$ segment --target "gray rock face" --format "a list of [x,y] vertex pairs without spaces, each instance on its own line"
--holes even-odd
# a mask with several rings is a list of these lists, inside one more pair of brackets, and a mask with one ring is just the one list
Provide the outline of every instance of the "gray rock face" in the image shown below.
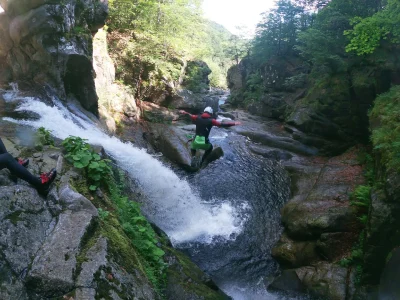
[[285,267],[294,268],[302,266],[311,264],[318,261],[320,258],[316,250],[316,241],[296,241],[289,239],[284,233],[279,241],[272,250],[272,255],[281,265]]
[[379,299],[385,300],[396,299],[400,299],[400,287],[397,280],[394,280],[394,278],[399,278],[400,274],[400,248],[396,248],[392,253],[391,257],[388,262],[382,274],[380,282],[379,293]]
[[[120,119],[120,116],[123,115],[134,120],[138,119],[140,112],[136,105],[135,99],[133,95],[135,93],[129,90],[126,86],[115,83],[115,68],[114,63],[110,57],[108,52],[107,37],[107,32],[101,29],[95,34],[93,42],[93,66],[96,73],[95,83],[96,87],[96,91],[99,98],[99,107],[100,119],[106,126],[110,132],[116,132],[116,124],[114,119]],[[117,116],[112,115],[113,111]]]
[[17,185],[9,187],[0,187],[0,197],[1,201],[0,216],[1,220],[0,227],[1,232],[0,241],[4,256],[12,269],[16,274],[20,274],[26,271],[27,267],[31,262],[31,259],[41,247],[48,233],[52,226],[52,217],[46,207],[46,204],[34,189],[25,186]]
[[0,65],[4,66],[0,76],[0,84],[5,84],[10,81],[29,80],[41,84],[49,84],[57,88],[60,95],[72,94],[81,102],[82,106],[97,114],[97,96],[95,92],[93,70],[91,61],[92,41],[91,33],[95,31],[104,24],[108,9],[106,0],[97,1],[93,0],[77,1],[72,0],[62,1],[57,4],[53,1],[41,0],[32,1],[18,0],[0,2],[6,13],[0,14],[0,37],[2,42],[0,46]]
[[284,120],[284,114],[287,108],[287,104],[284,99],[284,94],[280,93],[272,94],[263,95],[259,102],[254,103],[248,106],[248,111],[253,114],[271,118],[279,119]]
[[161,152],[170,160],[180,165],[190,165],[191,158],[188,140],[188,133],[181,129],[177,127],[169,126],[162,124],[150,124],[151,128],[151,132],[147,133],[146,138],[152,145],[156,150]]
[[382,189],[372,192],[369,223],[367,226],[366,245],[364,257],[365,265],[363,280],[371,284],[379,284],[380,276],[385,266],[387,257],[392,249],[397,246],[398,233],[398,229],[400,225],[400,204],[396,201],[394,202],[390,201],[394,198],[388,198],[388,196]]
[[292,181],[292,199],[281,209],[282,221],[285,227],[284,233],[279,241],[272,250],[273,256],[281,263],[283,267],[292,269],[283,271],[282,275],[275,280],[271,287],[275,289],[285,289],[284,284],[294,277],[294,271],[298,277],[293,282],[294,286],[288,285],[289,290],[307,291],[315,296],[327,299],[350,299],[355,292],[354,285],[355,276],[344,268],[339,267],[337,262],[351,251],[353,244],[357,239],[361,228],[358,222],[355,208],[351,206],[348,194],[355,186],[363,183],[362,168],[356,163],[357,152],[352,151],[330,159],[324,158],[300,158],[295,156],[289,160],[283,161],[283,166],[289,171]]
[[219,97],[215,95],[209,94],[195,94],[188,90],[179,90],[172,98],[169,104],[173,107],[177,109],[181,109],[186,110],[193,114],[197,114],[203,112],[204,108],[208,106],[212,107],[215,113],[218,112],[218,105]]
[[348,269],[326,263],[319,263],[312,266],[295,269],[285,270],[269,287],[276,290],[285,290],[301,292],[309,291],[311,295],[325,299],[339,300],[348,299],[347,290],[347,285]]
[[35,290],[40,294],[50,297],[61,296],[71,290],[74,286],[74,279],[73,277],[77,262],[76,258],[80,250],[80,244],[91,225],[94,220],[94,215],[86,211],[73,212],[67,211],[59,216],[57,224],[55,228],[41,249],[37,254],[33,262],[27,279],[30,284],[35,284]]
[[315,296],[335,300],[341,300],[346,299],[347,280],[348,269],[326,263],[320,263],[310,267],[303,267],[296,270],[297,275],[306,288]]

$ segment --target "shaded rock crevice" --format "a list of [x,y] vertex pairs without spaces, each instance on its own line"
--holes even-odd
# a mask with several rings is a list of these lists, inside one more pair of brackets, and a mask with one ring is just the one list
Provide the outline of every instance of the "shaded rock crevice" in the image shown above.
[[0,64],[4,67],[0,75],[0,85],[4,86],[13,81],[27,81],[40,85],[50,85],[56,89],[59,97],[65,99],[68,94],[72,94],[88,110],[97,114],[97,97],[94,85],[94,74],[92,64],[92,33],[103,25],[108,12],[107,1],[81,1],[69,0],[61,2],[47,1],[36,1],[29,3],[25,1],[13,0],[15,1],[3,1],[5,12],[0,15],[0,35],[2,42],[0,46]]

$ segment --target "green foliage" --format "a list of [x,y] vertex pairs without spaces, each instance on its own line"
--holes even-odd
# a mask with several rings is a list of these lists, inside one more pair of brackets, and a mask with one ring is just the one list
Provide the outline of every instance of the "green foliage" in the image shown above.
[[110,213],[106,210],[101,209],[103,208],[98,208],[98,212],[100,219],[104,220],[108,217]]
[[264,90],[263,87],[263,82],[261,77],[259,73],[254,73],[250,75],[249,75],[246,82],[246,88],[243,94],[244,100],[245,103],[248,104],[255,101],[259,101],[262,95]]
[[357,242],[353,247],[353,248],[349,257],[341,259],[338,263],[339,265],[343,267],[347,267],[354,266],[356,269],[356,283],[358,284],[360,283],[363,270],[363,265],[362,267],[363,262],[364,252],[365,235],[365,231],[363,230],[360,234],[359,238]]
[[297,37],[299,32],[304,30],[309,27],[313,18],[313,15],[307,13],[304,4],[299,4],[295,1],[285,0],[280,0],[276,2],[276,7],[263,14],[263,19],[258,25],[256,35],[252,43],[251,54],[256,63],[261,63],[266,61],[270,58],[275,55],[281,56],[293,53],[293,48],[296,43]]
[[368,220],[368,215],[363,215],[360,217],[358,217],[358,220],[364,225],[366,225]]
[[[218,87],[226,87],[226,73],[232,61],[226,52],[230,47],[229,39],[231,35],[228,31],[218,24],[204,20],[200,7],[202,1],[194,0],[154,1],[136,0],[119,1],[109,1],[110,11],[108,29],[121,41],[116,43],[110,43],[111,54],[117,62],[117,78],[123,80],[125,84],[132,86],[136,91],[136,98],[144,100],[158,90],[165,90],[165,83],[174,83],[176,87],[181,81],[183,60],[204,60],[210,65],[213,72],[211,80],[212,85]],[[119,38],[122,31],[123,39]]]
[[204,81],[210,71],[210,70],[207,65],[199,63],[200,62],[189,62],[188,64],[187,71],[185,77],[184,85],[190,90],[196,93],[198,93],[202,91],[203,90],[207,90],[208,86]]
[[40,127],[37,131],[37,136],[41,145],[47,145],[54,146],[54,141],[52,137],[51,136],[51,131],[47,130],[43,127]]
[[119,222],[120,222],[124,231],[131,241],[133,246],[137,249],[139,253],[145,260],[145,272],[160,293],[165,282],[165,271],[167,266],[162,257],[166,254],[159,246],[159,242],[156,237],[156,234],[148,221],[142,214],[138,203],[130,200],[126,197],[122,195],[121,190],[114,181],[109,181],[109,189],[113,203],[116,205]]
[[400,29],[398,25],[400,22],[400,4],[398,0],[388,0],[383,10],[379,11],[370,17],[362,18],[357,16],[352,19],[352,25],[354,25],[353,29],[344,31],[344,34],[348,36],[351,42],[346,47],[346,51],[349,52],[354,51],[359,55],[372,54],[381,44],[385,40],[393,44],[400,44]]
[[361,185],[357,187],[351,196],[352,199],[354,199],[351,203],[351,205],[362,207],[369,207],[371,199],[370,193],[372,188],[370,187],[372,186]]
[[379,152],[381,156],[381,163],[389,170],[400,171],[400,121],[399,117],[400,113],[400,86],[395,86],[388,92],[380,95],[376,98],[373,109],[369,112],[372,135],[372,141],[375,151]]
[[109,165],[110,160],[105,159],[101,159],[100,155],[94,152],[88,143],[85,142],[86,140],[79,137],[69,136],[71,137],[66,138],[62,143],[67,153],[65,158],[73,164],[76,168],[85,170],[87,176],[91,183],[89,189],[93,191],[99,187],[101,183],[106,183],[110,177],[111,173],[111,169]]
[[372,186],[376,184],[375,179],[375,175],[374,160],[371,154],[369,153],[364,149],[362,149],[358,154],[357,159],[358,163],[365,166],[364,169],[364,176],[366,179],[369,185]]

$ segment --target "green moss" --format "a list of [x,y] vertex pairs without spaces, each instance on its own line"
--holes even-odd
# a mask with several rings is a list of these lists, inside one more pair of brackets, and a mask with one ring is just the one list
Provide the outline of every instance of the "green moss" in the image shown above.
[[400,121],[399,117],[400,113],[400,86],[395,86],[388,92],[383,94],[376,98],[374,106],[369,115],[372,133],[372,141],[375,151],[381,154],[381,162],[386,169],[398,172],[400,171]]
[[[87,230],[81,241],[81,243],[79,247],[80,251],[76,258],[77,263],[76,264],[76,268],[74,274],[74,275],[75,280],[80,273],[82,269],[82,265],[86,260],[87,262],[87,252],[94,246],[98,239],[100,235],[100,233],[98,228],[98,224],[95,220]],[[66,260],[70,259],[66,255],[65,260]]]
[[10,220],[13,225],[17,225],[18,221],[22,220],[20,218],[20,214],[21,216],[22,211],[16,211],[12,213],[8,215],[7,215],[5,219],[6,219]]
[[100,218],[99,225],[91,231],[81,246],[82,250],[78,258],[78,266],[75,274],[79,274],[82,263],[85,261],[87,252],[96,241],[99,235],[107,238],[108,242],[109,254],[112,258],[115,261],[128,272],[133,274],[139,271],[144,274],[153,285],[155,290],[161,295],[163,289],[165,284],[165,264],[163,260],[164,252],[159,246],[159,239],[150,224],[141,213],[138,203],[127,197],[123,193],[125,183],[125,179],[117,169],[108,181],[106,186],[103,186],[103,192],[101,196],[95,193],[90,190],[88,181],[85,170],[80,169],[75,170],[81,173],[81,176],[76,178],[70,178],[71,187],[91,201],[97,209],[107,213],[106,217]]
[[111,214],[107,219],[101,222],[100,229],[101,234],[107,238],[109,242],[109,249],[112,254],[112,256],[116,261],[119,264],[128,272],[134,272],[139,269],[145,275],[145,269],[136,251],[132,246],[131,242],[122,229],[120,224],[118,220],[115,216]]
[[171,265],[168,269],[168,277],[169,281],[181,286],[183,290],[187,291],[191,294],[197,295],[199,299],[213,300],[227,299],[225,295],[219,292],[218,288],[210,281],[205,281],[204,274],[187,256],[176,250],[172,248],[165,247],[166,252],[168,252],[177,258],[179,263]]

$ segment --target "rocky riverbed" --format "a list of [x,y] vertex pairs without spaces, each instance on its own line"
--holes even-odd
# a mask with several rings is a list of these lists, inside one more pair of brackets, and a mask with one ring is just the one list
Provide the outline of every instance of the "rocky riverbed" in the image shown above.
[[[331,157],[318,156],[318,148],[307,146],[300,142],[297,137],[306,135],[275,120],[258,117],[242,111],[230,111],[222,114],[243,122],[241,126],[232,127],[229,131],[246,138],[247,155],[254,155],[262,160],[276,162],[285,170],[290,178],[290,196],[281,210],[281,220],[284,230],[280,239],[272,249],[271,254],[282,266],[282,273],[270,284],[269,289],[302,292],[308,292],[313,295],[331,299],[350,299],[354,293],[355,272],[350,268],[340,266],[338,261],[348,256],[363,226],[358,219],[357,209],[350,205],[350,196],[356,186],[364,183],[363,168],[357,157],[363,149],[355,146],[339,156]],[[159,149],[170,160],[181,166],[189,164],[189,152],[186,135],[193,132],[193,127],[181,123],[179,118],[176,125],[150,125],[157,133],[157,138],[152,140],[155,148]],[[235,140],[228,133],[225,144]],[[170,141],[165,143],[160,148],[160,141]],[[207,168],[202,172],[207,172]]]

